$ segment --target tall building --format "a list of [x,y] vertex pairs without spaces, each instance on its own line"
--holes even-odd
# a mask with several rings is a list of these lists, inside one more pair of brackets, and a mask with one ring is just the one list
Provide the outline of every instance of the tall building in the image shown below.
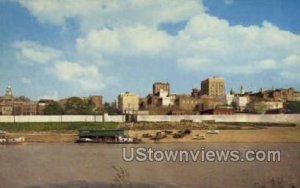
[[2,98],[0,108],[1,108],[0,111],[2,115],[13,115],[14,113],[14,107],[13,102],[14,104],[14,99],[12,90],[11,86],[8,86],[6,89],[5,94]]
[[212,78],[207,78],[207,79],[202,81],[201,84],[201,92],[203,95],[214,96],[212,97],[224,96],[225,94],[225,82],[224,78],[218,77],[210,77]]
[[101,96],[90,96],[90,100],[95,106],[95,108],[100,109],[104,108],[103,107],[103,97]]
[[128,92],[124,92],[126,93],[121,93],[118,97],[118,109],[123,113],[131,113],[139,110],[139,99],[138,95]]
[[91,102],[94,106],[93,111],[95,114],[99,114],[103,112],[103,97],[101,96],[90,96],[89,98],[89,102]]
[[13,94],[11,86],[8,86],[6,89],[5,95],[3,97],[4,100],[13,100]]
[[153,95],[160,95],[162,93],[166,93],[168,96],[170,93],[170,87],[169,83],[159,82],[157,82],[153,84]]

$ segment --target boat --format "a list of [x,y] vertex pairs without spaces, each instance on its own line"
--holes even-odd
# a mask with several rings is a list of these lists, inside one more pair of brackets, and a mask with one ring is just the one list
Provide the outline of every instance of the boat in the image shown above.
[[6,135],[6,131],[2,130],[0,130],[0,144],[4,145],[9,144],[20,144],[25,143],[25,138],[23,137],[19,137],[13,138],[9,137]]
[[87,142],[93,142],[93,139],[89,138],[79,138],[75,141],[78,143]]
[[208,129],[207,134],[219,134],[220,131],[218,130],[209,130]]
[[137,144],[142,143],[142,140],[137,138],[125,137],[119,136],[117,139],[113,140],[94,139],[92,138],[78,138],[76,141],[76,143],[99,143],[116,144]]
[[79,130],[78,139],[75,140],[76,143],[100,143],[119,144],[135,144],[140,143],[143,141],[141,139],[129,137],[128,132],[128,130],[120,129],[101,129],[99,130]]

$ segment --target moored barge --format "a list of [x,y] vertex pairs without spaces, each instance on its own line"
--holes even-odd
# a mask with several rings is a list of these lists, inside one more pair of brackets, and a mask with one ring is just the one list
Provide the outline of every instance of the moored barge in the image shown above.
[[19,137],[13,138],[9,137],[6,135],[6,131],[0,130],[0,143],[1,145],[14,144],[20,144],[25,143],[25,138],[23,137]]
[[101,143],[120,144],[137,144],[142,142],[141,139],[129,137],[128,130],[122,129],[101,129],[99,130],[79,130],[78,137],[76,140],[76,143]]

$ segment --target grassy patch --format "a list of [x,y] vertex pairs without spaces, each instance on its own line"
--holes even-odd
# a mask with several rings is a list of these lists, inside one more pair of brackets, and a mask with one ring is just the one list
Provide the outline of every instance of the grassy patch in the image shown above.
[[76,131],[80,129],[100,129],[104,128],[107,129],[112,128],[116,128],[118,125],[118,123],[110,122],[65,122],[59,123],[61,122],[53,123],[55,122],[47,123],[39,122],[35,123],[29,122],[31,123],[0,123],[0,130],[5,130],[9,132],[24,132],[29,131],[27,132],[34,131]]
[[263,122],[215,122],[217,123],[213,123],[217,125],[219,124],[224,125],[242,126],[255,126],[253,127],[257,126],[262,127],[262,126],[269,127],[294,127],[298,125],[294,123],[279,123]]
[[174,129],[178,130],[183,129],[191,129],[196,130],[201,129],[199,130],[205,129],[218,128],[216,129],[232,130],[261,129],[269,127],[294,127],[298,125],[294,123],[279,123],[257,122],[216,122],[208,123],[186,122],[137,122],[139,123],[134,123],[133,127],[130,127],[130,129],[135,130],[157,130]]

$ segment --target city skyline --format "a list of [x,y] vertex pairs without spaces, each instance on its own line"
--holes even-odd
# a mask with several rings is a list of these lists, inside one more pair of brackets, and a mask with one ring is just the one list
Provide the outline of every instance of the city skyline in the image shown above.
[[171,83],[171,93],[190,93],[192,88],[200,88],[200,81],[212,76],[222,76],[226,81],[226,94],[233,87],[237,92],[242,84],[249,91],[257,91],[261,88],[269,89],[294,87],[296,91],[300,89],[300,83],[298,73],[300,69],[300,24],[296,20],[300,18],[300,14],[297,8],[300,2],[295,0],[285,1],[240,1],[234,0],[214,1],[146,1],[142,2],[130,1],[117,1],[108,3],[103,1],[77,1],[71,3],[67,1],[0,1],[1,22],[0,37],[0,86],[3,93],[8,84],[13,86],[15,96],[25,95],[34,100],[41,98],[51,98],[58,99],[75,95],[79,96],[102,95],[106,101],[113,101],[120,92],[131,91],[143,96],[151,92],[152,83],[159,81]]
[[[276,88],[273,86],[270,88],[261,88],[258,90],[249,90],[245,89],[243,85],[242,85],[236,90],[232,88],[227,91],[224,87],[226,84],[226,80],[221,77],[213,76],[200,81],[201,85],[198,87],[190,88],[189,92],[182,93],[181,91],[176,93],[172,92],[172,85],[167,82],[161,82],[161,81],[153,83],[152,87],[152,91],[150,91],[144,95],[140,95],[137,92],[130,90],[123,91],[117,94],[115,98],[112,98],[112,101],[104,99],[103,102],[107,102],[112,104],[118,101],[118,98],[122,95],[127,93],[135,95],[140,99],[144,99],[150,96],[156,95],[160,96],[161,89],[167,91],[162,95],[171,96],[187,96],[194,97],[196,91],[198,96],[204,95],[218,98],[218,97],[222,96],[235,95],[244,95],[244,94],[248,95],[257,94],[261,92],[269,92],[283,90],[287,90],[291,89],[299,94],[300,92],[293,87],[281,88]],[[36,102],[44,100],[57,101],[63,101],[67,99],[75,97],[76,98],[87,99],[96,96],[100,96],[102,99],[103,97],[100,92],[96,95],[89,94],[84,96],[85,95],[77,95],[75,92],[73,95],[61,97],[52,98],[47,96],[42,98],[33,99],[28,96],[20,94],[21,95],[16,95],[12,86],[8,85],[3,92],[3,94],[0,94],[0,98],[4,98],[8,95],[10,95],[14,98],[21,98],[28,99],[32,102]],[[218,95],[209,94],[207,86],[203,86],[202,83],[211,79],[224,80],[220,83],[224,86],[220,90]],[[165,87],[159,89],[154,86],[155,84],[161,85],[168,85],[166,89]],[[220,86],[213,85],[212,88],[218,87]],[[6,94],[9,92],[11,94]],[[211,89],[214,90],[216,89]]]

